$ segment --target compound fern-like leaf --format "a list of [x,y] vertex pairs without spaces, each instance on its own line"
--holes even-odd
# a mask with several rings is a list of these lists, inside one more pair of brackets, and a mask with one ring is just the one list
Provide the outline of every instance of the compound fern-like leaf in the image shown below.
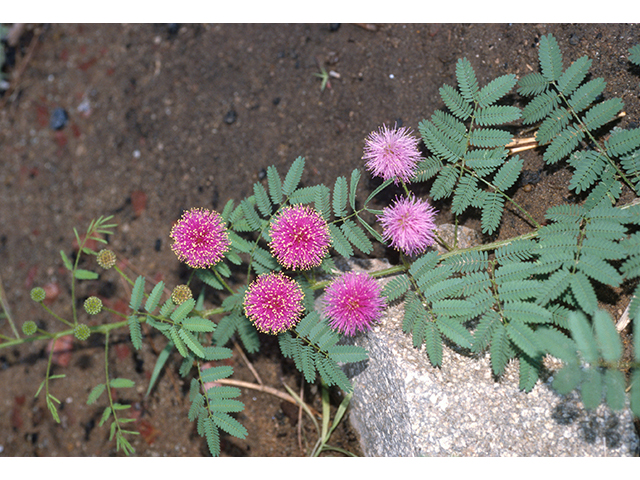
[[145,279],[143,276],[138,276],[135,282],[132,290],[130,302],[129,306],[132,310],[136,311],[140,308],[142,301],[144,293]]
[[302,157],[297,157],[295,161],[293,162],[286,175],[284,183],[282,185],[282,193],[288,196],[292,194],[298,185],[300,181],[304,169],[305,163],[305,159]]
[[451,112],[454,115],[461,120],[465,120],[469,118],[473,112],[473,107],[471,103],[466,100],[457,90],[450,86],[445,84],[439,90],[440,95],[444,103]]
[[[516,85],[517,81],[515,74],[507,74],[493,80],[481,89],[477,96],[477,102],[481,109],[488,107],[504,96]],[[518,117],[515,119],[519,118],[519,109],[515,108],[518,110]]]
[[456,66],[456,76],[459,88],[463,98],[469,102],[476,100],[478,91],[478,82],[475,73],[471,64],[466,58],[458,59]]
[[558,80],[557,87],[560,93],[566,96],[571,94],[582,82],[586,77],[591,66],[592,62],[587,56],[584,56],[579,58],[562,74]]
[[546,35],[548,36],[543,35],[540,40],[539,51],[539,58],[542,74],[547,81],[555,81],[559,80],[562,74],[562,55],[556,39],[552,34]]
[[253,186],[254,194],[256,201],[256,203],[263,217],[269,217],[271,213],[272,209],[272,205],[268,195],[264,186],[260,183],[256,182]]
[[282,203],[282,185],[280,177],[275,166],[272,165],[267,168],[267,177],[269,189],[269,194],[273,203],[277,205]]
[[524,96],[534,96],[543,93],[548,87],[550,83],[540,72],[534,72],[524,76],[519,80],[517,92]]
[[348,193],[347,181],[345,177],[341,176],[336,178],[333,194],[333,206],[334,214],[338,217],[344,217],[346,214],[346,207],[347,203]]
[[592,131],[597,129],[613,120],[622,109],[624,105],[621,99],[616,97],[616,98],[609,99],[590,108],[586,113],[583,119],[584,125],[587,130]]
[[547,164],[554,164],[571,153],[578,145],[580,141],[585,135],[584,131],[573,126],[569,126],[553,139],[544,154],[543,157]]
[[569,105],[576,114],[581,112],[594,102],[596,99],[604,90],[606,83],[602,78],[599,77],[586,83],[577,89],[571,96],[568,101]]
[[475,120],[478,125],[485,126],[492,126],[509,123],[518,120],[521,116],[521,111],[518,107],[512,106],[508,106],[494,105],[479,109],[476,111]]
[[558,106],[558,95],[552,92],[544,92],[533,98],[527,105],[526,105],[522,111],[523,124],[532,124],[541,120],[553,111]]

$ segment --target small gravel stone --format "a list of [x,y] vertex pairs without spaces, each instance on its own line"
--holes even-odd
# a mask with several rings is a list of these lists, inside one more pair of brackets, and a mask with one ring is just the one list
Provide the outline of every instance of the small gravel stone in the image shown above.
[[225,123],[230,125],[234,123],[237,119],[237,115],[236,111],[232,109],[225,115],[223,120]]
[[65,126],[68,121],[68,115],[65,109],[59,107],[55,108],[50,117],[50,121],[49,125],[52,130],[60,130],[65,127]]

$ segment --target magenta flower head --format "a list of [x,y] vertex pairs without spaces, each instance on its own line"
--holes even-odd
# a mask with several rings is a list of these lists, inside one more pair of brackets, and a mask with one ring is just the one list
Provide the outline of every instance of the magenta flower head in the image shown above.
[[385,305],[385,300],[381,295],[382,287],[366,273],[348,272],[334,280],[325,292],[324,301],[324,314],[328,317],[331,328],[352,337],[359,331],[364,332],[370,330],[373,323],[380,319]]
[[205,268],[213,265],[220,261],[228,250],[230,243],[224,220],[217,212],[199,208],[195,208],[184,212],[181,218],[171,229],[170,236],[174,242],[171,247],[181,261],[193,268]]
[[377,217],[383,228],[383,239],[391,241],[390,245],[410,256],[422,252],[429,246],[434,244],[436,225],[434,221],[436,213],[435,209],[425,200],[416,199],[413,195],[409,197],[396,198],[392,205],[383,209],[383,214]]
[[322,215],[309,206],[301,205],[296,205],[284,208],[277,217],[273,220],[269,234],[272,239],[270,245],[272,253],[277,259],[280,264],[287,268],[305,270],[320,265],[327,253],[331,242],[331,238],[328,226]]
[[258,330],[264,333],[275,334],[289,330],[297,324],[304,309],[303,302],[304,295],[298,283],[280,272],[260,275],[255,279],[248,288],[244,297],[244,308],[245,314],[253,323]]
[[384,124],[377,132],[372,132],[366,140],[363,159],[367,161],[366,166],[373,176],[381,177],[385,180],[395,177],[395,185],[401,180],[407,183],[416,174],[417,164],[421,157],[418,147],[418,139],[411,135],[411,131],[405,127],[390,129]]

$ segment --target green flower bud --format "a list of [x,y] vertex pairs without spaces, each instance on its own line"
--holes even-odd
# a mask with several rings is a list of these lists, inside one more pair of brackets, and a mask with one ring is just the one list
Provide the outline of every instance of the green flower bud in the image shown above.
[[27,321],[23,323],[22,328],[23,333],[28,336],[33,335],[37,330],[37,326],[35,322],[33,321]]
[[92,296],[85,300],[84,305],[85,310],[88,314],[93,315],[98,314],[102,309],[102,301],[98,297]]
[[114,266],[116,262],[116,256],[114,252],[110,250],[106,249],[102,249],[97,256],[97,261],[100,266],[105,269],[108,269]]
[[[90,335],[90,329],[87,325],[83,324],[78,324],[74,329],[74,336],[79,340],[84,341],[88,339]],[[95,298],[97,297],[93,297],[91,298]]]
[[41,302],[45,299],[46,295],[46,293],[44,289],[40,287],[35,287],[30,291],[30,295],[32,300],[37,302]]
[[177,285],[174,289],[171,295],[171,298],[174,304],[179,305],[193,296],[190,288],[186,285]]

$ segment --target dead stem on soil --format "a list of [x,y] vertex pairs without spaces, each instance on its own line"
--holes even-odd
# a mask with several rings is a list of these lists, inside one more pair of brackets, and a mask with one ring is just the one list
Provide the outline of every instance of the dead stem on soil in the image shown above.
[[[259,391],[261,392],[270,394],[295,405],[299,406],[299,404],[295,398],[272,387],[264,385],[259,385],[254,383],[230,379],[218,379],[215,383],[223,385],[235,386]],[[309,409],[316,417],[321,418],[321,416],[312,406],[306,405]]]

